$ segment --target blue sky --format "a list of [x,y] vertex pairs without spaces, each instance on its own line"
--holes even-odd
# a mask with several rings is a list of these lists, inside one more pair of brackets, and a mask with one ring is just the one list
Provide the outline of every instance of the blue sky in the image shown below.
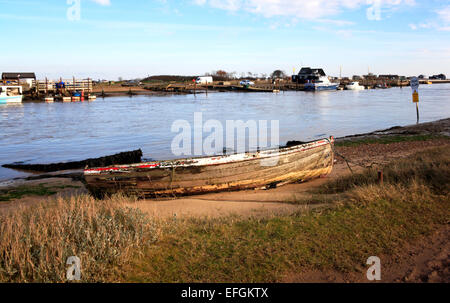
[[279,68],[290,74],[302,66],[323,67],[329,75],[339,75],[341,65],[344,76],[372,72],[378,74],[392,73],[406,75],[450,73],[450,0],[212,0],[80,0],[80,20],[74,20],[76,4],[78,0],[0,0],[0,23],[3,39],[0,60],[0,71],[35,71],[39,77],[85,77],[115,79],[119,77],[134,78],[160,74],[198,75],[220,69],[230,72],[268,74]]

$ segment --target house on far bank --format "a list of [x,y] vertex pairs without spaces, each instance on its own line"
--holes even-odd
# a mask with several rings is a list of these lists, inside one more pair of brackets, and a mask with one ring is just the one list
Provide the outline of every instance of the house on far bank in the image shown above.
[[299,71],[298,75],[293,75],[292,78],[292,82],[303,84],[311,80],[317,80],[321,77],[325,77],[326,75],[323,69],[319,68],[311,69],[313,68],[307,67],[303,67],[305,68],[301,68],[300,73]]
[[443,74],[438,74],[440,75],[435,75],[430,77],[429,79],[432,80],[447,80],[446,76]]
[[33,81],[36,81],[36,78],[35,73],[31,72],[4,72],[6,73],[2,73],[2,81],[3,83],[14,82],[18,81],[23,83],[24,82],[28,84],[30,88],[31,87],[33,86]]

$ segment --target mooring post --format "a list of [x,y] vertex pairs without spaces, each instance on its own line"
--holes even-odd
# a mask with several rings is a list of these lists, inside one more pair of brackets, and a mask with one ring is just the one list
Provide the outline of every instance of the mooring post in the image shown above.
[[417,124],[419,124],[420,117],[419,116],[419,110],[418,103],[416,103],[416,107],[417,119]]
[[383,171],[378,171],[378,184],[383,185],[384,182]]

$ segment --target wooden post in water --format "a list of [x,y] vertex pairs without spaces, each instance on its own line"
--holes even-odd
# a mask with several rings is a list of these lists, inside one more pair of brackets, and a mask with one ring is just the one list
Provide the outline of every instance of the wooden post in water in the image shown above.
[[420,117],[419,116],[419,111],[418,102],[416,102],[416,106],[417,120],[417,124],[419,124]]
[[379,185],[383,185],[384,182],[383,171],[378,171],[378,183]]

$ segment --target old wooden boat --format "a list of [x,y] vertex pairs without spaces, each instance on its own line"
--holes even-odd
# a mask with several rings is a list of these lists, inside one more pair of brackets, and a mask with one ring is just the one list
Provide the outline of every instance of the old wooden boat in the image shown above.
[[308,180],[329,174],[332,170],[334,158],[333,137],[303,144],[281,148],[238,154],[208,157],[151,162],[127,165],[119,165],[100,168],[86,168],[84,174],[88,189],[93,195],[100,196],[120,192],[141,197],[154,197],[172,195],[189,195],[202,193],[271,187],[283,184]]

